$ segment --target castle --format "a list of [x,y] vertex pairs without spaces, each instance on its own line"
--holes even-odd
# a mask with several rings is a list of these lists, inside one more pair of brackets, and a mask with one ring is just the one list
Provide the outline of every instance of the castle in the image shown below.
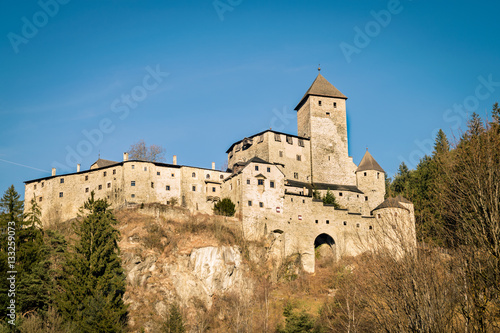
[[[43,224],[77,217],[78,208],[94,191],[97,198],[107,198],[114,208],[127,203],[150,203],[177,204],[194,212],[213,214],[214,203],[228,197],[236,206],[236,215],[246,238],[252,240],[270,236],[283,256],[300,252],[304,269],[314,273],[316,247],[327,243],[336,258],[358,254],[380,245],[396,249],[415,243],[415,222],[413,204],[402,197],[385,199],[385,172],[367,150],[358,167],[348,155],[346,108],[346,97],[319,73],[296,107],[297,115],[298,135],[282,133],[270,129],[235,142],[228,148],[228,171],[216,171],[214,162],[211,169],[179,165],[175,155],[171,164],[129,159],[125,152],[121,162],[98,159],[87,171],[81,171],[78,164],[76,173],[57,175],[54,168],[51,176],[25,182],[25,208],[33,197],[41,207]],[[329,192],[334,195],[338,205],[327,205],[319,198]]]

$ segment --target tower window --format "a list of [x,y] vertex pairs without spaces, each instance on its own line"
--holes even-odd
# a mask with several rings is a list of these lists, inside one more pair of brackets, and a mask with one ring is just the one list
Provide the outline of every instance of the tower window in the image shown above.
[[85,193],[88,193],[89,191],[89,187],[86,187],[85,189]]
[[270,187],[273,188],[275,187],[275,182],[274,181],[270,181]]
[[372,230],[373,228],[374,227],[370,225],[369,228],[369,230]]
[[151,182],[151,188],[154,188],[154,182]]
[[259,170],[259,166],[257,164],[255,167],[255,171],[258,171]]
[[247,184],[250,184],[251,183],[250,179],[247,179]]
[[330,116],[330,112],[326,112],[326,116]]
[[42,197],[39,197],[39,202],[43,201],[42,200]]
[[329,220],[326,220],[326,224],[329,224]]
[[135,194],[131,194],[131,198],[135,198]]
[[301,161],[301,155],[297,155],[296,157],[297,161]]
[[344,220],[343,225],[346,226],[347,224],[346,220],[345,222]]
[[364,176],[367,176],[367,174],[368,173],[364,172]]
[[258,179],[258,185],[264,185],[264,180],[262,179]]
[[63,192],[59,192],[59,197],[63,197]]
[[210,174],[207,174],[206,177],[206,179],[210,179]]
[[131,186],[135,186],[135,181],[131,181]]
[[192,174],[192,178],[195,178],[196,177],[196,173],[194,171]]
[[357,222],[356,227],[359,228],[360,226],[359,222],[358,224]]
[[288,144],[293,144],[293,138],[290,136],[286,136],[286,140]]
[[267,172],[271,172],[271,168],[269,167],[267,167]]
[[304,147],[304,143],[303,139],[298,139],[298,144],[300,147]]
[[168,191],[170,191],[170,187],[168,184],[166,187],[167,192]]
[[275,141],[280,142],[281,142],[281,138],[280,134],[275,133]]
[[116,169],[113,169],[113,175],[117,174],[116,173]]
[[365,201],[368,201],[368,196],[365,196]]
[[343,196],[343,193],[341,192],[339,192],[339,196]]
[[61,178],[60,181],[61,184],[64,183],[64,178]]
[[103,173],[104,178],[105,177],[107,176],[107,172],[105,170]]
[[259,207],[263,208],[264,206],[263,202],[259,202]]
[[147,167],[144,167],[144,171],[147,171]]
[[379,179],[380,174],[381,173],[377,172],[377,179]]
[[196,192],[194,191],[196,191],[196,187],[194,184],[192,187],[192,191]]
[[157,176],[161,176],[159,175],[161,174],[158,170],[157,175]]
[[98,190],[102,190],[102,185],[98,185]]
[[279,157],[282,158],[283,156],[283,151],[279,151]]
[[299,176],[297,172],[294,173],[294,178],[297,179],[299,178]]
[[338,107],[337,106],[337,103],[335,101],[333,104],[334,108]]
[[252,206],[252,201],[248,201],[248,206]]
[[216,192],[216,187],[212,187],[212,192]]
[[315,220],[315,222],[317,225],[319,221],[317,220]]
[[107,188],[111,188],[111,183],[107,183]]
[[319,107],[320,106],[322,105],[322,101],[320,99],[318,102]]

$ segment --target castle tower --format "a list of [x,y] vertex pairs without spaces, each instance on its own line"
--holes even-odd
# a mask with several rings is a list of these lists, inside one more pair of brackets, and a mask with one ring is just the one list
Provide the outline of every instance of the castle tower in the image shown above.
[[356,181],[355,174],[356,166],[348,155],[348,147],[346,113],[346,103],[347,97],[343,94],[319,73],[316,78],[295,109],[297,111],[298,135],[310,138],[311,142],[311,168],[312,182],[349,185],[355,185]]
[[367,150],[356,171],[357,186],[365,195],[365,201],[367,199],[370,210],[374,209],[384,201],[385,193],[385,172],[372,156]]

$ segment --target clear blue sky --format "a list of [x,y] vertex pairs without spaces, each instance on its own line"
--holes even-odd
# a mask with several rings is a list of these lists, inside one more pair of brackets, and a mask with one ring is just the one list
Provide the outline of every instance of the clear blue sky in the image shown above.
[[[94,1],[42,0],[38,1],[2,1],[0,5],[0,190],[2,194],[11,183],[23,194],[23,181],[48,176],[52,167],[58,165],[58,174],[76,171],[77,161],[86,169],[99,157],[119,161],[130,145],[140,139],[166,147],[167,163],[175,153],[180,164],[209,167],[214,160],[219,167],[226,159],[224,152],[233,142],[268,128],[296,134],[295,107],[316,76],[319,62],[324,76],[347,96],[350,154],[358,164],[367,148],[391,177],[404,159],[412,167],[424,153],[429,153],[437,129],[442,128],[450,136],[465,124],[467,112],[475,111],[485,117],[494,102],[500,100],[500,53],[498,19],[500,3],[492,1],[483,2],[457,1],[440,2],[420,1],[263,1],[259,0],[153,1]],[[92,133],[93,143],[83,134]]]

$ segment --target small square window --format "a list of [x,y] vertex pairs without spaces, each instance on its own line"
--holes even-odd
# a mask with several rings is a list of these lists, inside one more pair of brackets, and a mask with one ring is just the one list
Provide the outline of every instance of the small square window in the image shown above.
[[103,173],[104,178],[105,177],[107,176],[107,172],[105,170]]
[[44,182],[42,182],[41,185],[42,189],[44,186]]
[[369,228],[369,230],[372,230],[373,228],[374,227],[370,225]]
[[264,185],[264,180],[262,179],[258,179],[258,185]]
[[329,224],[329,220],[326,220],[326,224]]
[[107,183],[107,188],[111,188],[111,183]]
[[64,183],[64,178],[61,178],[60,181],[60,183]]
[[288,144],[293,144],[293,138],[290,136],[286,136],[286,140]]
[[303,139],[298,139],[298,144],[300,147],[304,147],[304,143]]
[[87,174],[85,177],[85,181],[88,181],[88,177],[89,178]]
[[297,155],[296,157],[297,161],[301,161],[301,155]]
[[247,179],[247,184],[251,184],[251,183],[250,179]]
[[39,197],[39,202],[43,201],[42,200],[42,197]]
[[98,185],[98,190],[102,190],[102,185]]
[[330,112],[326,112],[326,116],[330,116]]
[[271,168],[269,167],[267,167],[267,172],[271,172]]
[[196,192],[194,191],[196,191],[196,187],[194,184],[192,187],[192,191]]
[[151,188],[154,188],[154,182],[151,182]]
[[34,190],[36,190],[37,186],[36,183],[34,186]]
[[113,169],[113,175],[117,174],[116,173],[116,169]]
[[206,174],[206,179],[210,179],[210,174]]
[[167,192],[168,191],[170,191],[170,187],[168,184],[166,187]]
[[222,175],[220,175],[220,179],[223,179],[225,177]]
[[89,187],[85,188],[85,193],[88,193],[89,191]]
[[161,174],[158,170],[157,172],[157,176],[160,176]]
[[131,181],[131,186],[135,186],[135,181]]
[[322,106],[322,102],[320,99],[318,102],[319,107],[320,106]]
[[175,177],[175,174],[173,173],[172,172],[171,177]]
[[264,206],[263,202],[259,202],[259,207],[261,208],[265,207]]
[[131,165],[131,169],[135,169],[135,165]]
[[344,220],[343,225],[346,226],[347,224],[346,220],[345,222]]
[[367,176],[367,174],[368,173],[364,172],[364,176]]
[[63,197],[63,192],[59,192],[59,197]]
[[212,192],[216,192],[216,187],[212,187]]
[[315,223],[318,224],[320,222],[317,220],[315,220]]
[[358,224],[357,222],[356,227],[359,228],[360,226],[359,222]]
[[381,218],[381,214],[377,214],[377,218]]
[[192,178],[195,178],[196,177],[196,173],[194,171],[192,174]]
[[297,172],[294,173],[294,178],[297,179],[299,178],[299,176]]
[[282,158],[283,156],[283,151],[279,151],[279,157]]
[[255,171],[258,171],[259,170],[259,166],[257,164],[255,167]]
[[252,201],[248,201],[248,206],[252,206]]
[[144,171],[147,171],[147,167],[144,167]]
[[135,194],[131,194],[131,198],[135,198]]
[[335,101],[333,104],[334,108],[338,107],[337,106],[337,103]]
[[368,201],[368,196],[365,196],[365,201]]
[[275,141],[280,142],[281,142],[281,138],[280,134],[275,133],[274,137],[275,135]]
[[275,182],[274,181],[270,181],[270,187],[273,188],[275,187]]
[[339,196],[343,196],[343,193],[341,192],[339,192]]

